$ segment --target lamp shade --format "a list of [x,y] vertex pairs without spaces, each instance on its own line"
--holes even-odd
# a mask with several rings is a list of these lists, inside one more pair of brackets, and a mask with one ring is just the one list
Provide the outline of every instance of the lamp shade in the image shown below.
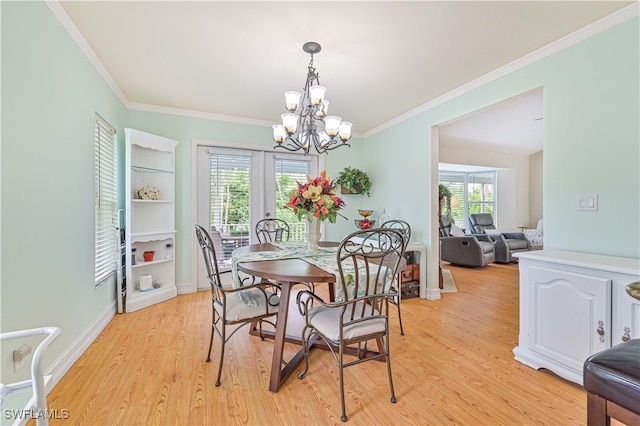
[[299,106],[301,94],[299,92],[295,91],[289,91],[285,92],[285,105],[287,110],[289,111],[293,111],[297,110],[298,106]]
[[329,100],[325,99],[322,102],[321,106],[319,106],[315,113],[316,118],[324,118],[327,114],[329,104]]
[[316,86],[312,86],[309,88],[310,100],[312,105],[317,105],[321,104],[324,99],[325,91],[326,93],[326,89],[324,86],[318,85],[314,85]]
[[281,124],[276,124],[272,126],[273,130],[273,134],[274,140],[275,142],[280,144],[281,143],[286,139],[286,131],[283,125]]
[[351,133],[352,123],[350,122],[342,121],[339,126],[339,135],[340,139],[344,142],[348,141],[351,137]]
[[324,147],[330,140],[330,139],[326,132],[322,131],[321,130],[318,134],[318,138],[320,143],[320,146]]
[[289,135],[293,134],[297,131],[298,123],[298,115],[291,113],[286,113],[281,115],[283,125]]
[[324,119],[326,133],[332,138],[338,135],[340,127],[341,117],[333,116],[329,116]]

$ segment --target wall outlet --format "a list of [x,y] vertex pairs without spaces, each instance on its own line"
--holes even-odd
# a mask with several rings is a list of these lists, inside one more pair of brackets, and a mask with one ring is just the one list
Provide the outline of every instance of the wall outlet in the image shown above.
[[32,346],[27,343],[23,344],[15,350],[13,352],[14,368],[14,372],[17,372],[23,366],[26,359],[32,352]]

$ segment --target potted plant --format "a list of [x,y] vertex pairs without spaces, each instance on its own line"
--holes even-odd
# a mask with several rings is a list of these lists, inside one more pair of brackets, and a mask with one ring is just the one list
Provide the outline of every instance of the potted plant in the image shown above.
[[443,208],[443,202],[445,209],[446,213],[451,213],[451,204],[452,194],[448,187],[443,184],[439,184],[439,193],[440,209],[441,212]]
[[350,167],[345,167],[345,169],[340,172],[336,180],[336,183],[341,184],[341,193],[346,193],[359,194],[363,193],[370,197],[371,182],[367,174],[362,170]]

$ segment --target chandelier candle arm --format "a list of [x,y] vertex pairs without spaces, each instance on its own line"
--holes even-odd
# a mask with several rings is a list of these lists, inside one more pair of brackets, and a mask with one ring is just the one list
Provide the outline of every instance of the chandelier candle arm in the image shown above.
[[325,98],[326,88],[320,84],[318,74],[313,65],[313,55],[321,51],[321,46],[314,42],[308,42],[303,45],[303,50],[311,56],[306,80],[303,93],[292,91],[285,92],[285,108],[288,112],[281,115],[282,124],[273,125],[273,137],[276,144],[273,148],[281,148],[291,151],[303,150],[304,154],[308,154],[312,145],[320,155],[341,146],[351,146],[346,143],[350,139],[352,123],[344,121],[338,116],[327,116],[329,101]]

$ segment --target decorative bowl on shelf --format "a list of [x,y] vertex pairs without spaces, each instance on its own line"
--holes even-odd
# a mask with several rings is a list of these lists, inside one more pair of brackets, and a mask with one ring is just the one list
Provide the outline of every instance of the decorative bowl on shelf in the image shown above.
[[373,210],[365,210],[359,209],[358,212],[360,215],[366,218],[372,215],[373,214]]
[[367,229],[373,228],[375,224],[375,220],[370,220],[366,218],[364,219],[356,219],[354,220],[355,224],[360,230]]

